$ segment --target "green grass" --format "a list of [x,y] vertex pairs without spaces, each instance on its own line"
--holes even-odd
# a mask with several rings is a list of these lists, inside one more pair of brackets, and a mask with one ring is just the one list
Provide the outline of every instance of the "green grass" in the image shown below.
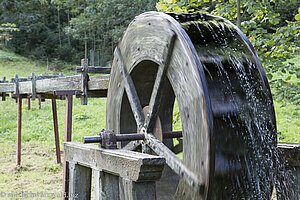
[[[59,73],[63,73],[67,75],[70,75],[75,74],[75,69],[75,65],[64,64],[64,66],[69,70],[53,71],[47,71],[47,64],[40,61],[34,61],[30,59],[15,54],[15,53],[4,51],[0,49],[0,78],[4,77],[5,76],[7,81],[8,80],[9,80],[15,76],[15,74],[19,74],[19,78],[24,78],[31,75],[31,73],[35,73],[35,75],[39,75],[43,74],[50,75],[58,75]],[[51,65],[52,66],[56,69],[60,67],[61,66],[56,66],[59,64],[53,63],[49,63],[48,65],[50,70]],[[74,69],[73,71],[70,71],[70,69]]]
[[[299,107],[300,105],[289,104],[285,104],[276,102],[274,102],[277,123],[278,135],[278,140],[279,142],[300,143],[300,112]],[[300,69],[300,55],[298,55],[293,58],[285,62],[289,62],[294,63],[296,68]],[[291,78],[289,81],[294,83],[300,86],[300,79],[295,76],[297,75],[291,75]],[[279,78],[279,73],[274,74],[274,78]],[[284,75],[286,76],[290,76],[289,74]],[[285,77],[280,77],[282,78],[287,78]]]
[[[10,144],[0,143],[1,152],[0,161],[1,165],[0,170],[0,199],[23,199],[20,197],[27,195],[39,194],[40,195],[49,194],[48,198],[41,198],[44,199],[52,199],[53,195],[60,196],[62,193],[62,164],[57,164],[55,161],[55,150],[54,145],[50,145],[49,143],[31,142],[29,143],[24,143],[22,149],[22,166],[16,166],[15,162],[16,158],[15,154],[16,146],[15,144]],[[40,198],[25,198],[28,199],[42,199]]]

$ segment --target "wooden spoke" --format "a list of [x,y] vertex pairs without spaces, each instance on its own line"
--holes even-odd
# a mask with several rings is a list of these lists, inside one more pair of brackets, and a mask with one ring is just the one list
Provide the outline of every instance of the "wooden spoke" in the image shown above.
[[158,70],[153,88],[149,105],[149,110],[147,115],[146,116],[144,126],[146,128],[147,132],[151,132],[155,124],[158,110],[160,103],[164,84],[166,77],[166,73],[169,66],[173,51],[176,37],[176,33],[172,32],[169,40],[164,50],[163,57],[163,61],[160,66],[159,64]]
[[140,145],[141,143],[141,141],[132,141],[130,142],[125,146],[121,149],[124,149],[132,151],[136,150]]
[[117,60],[120,64],[120,71],[122,75],[124,82],[125,89],[131,108],[138,128],[140,131],[144,122],[144,116],[143,114],[141,105],[134,85],[131,77],[128,73],[126,68],[123,62],[122,56],[120,51],[119,47],[116,47]]
[[203,180],[199,180],[197,175],[188,169],[174,153],[160,141],[151,134],[145,134],[145,141],[146,143],[157,155],[162,156],[166,159],[166,162],[171,169],[176,173],[182,177],[195,191],[203,192],[205,185],[205,181]]

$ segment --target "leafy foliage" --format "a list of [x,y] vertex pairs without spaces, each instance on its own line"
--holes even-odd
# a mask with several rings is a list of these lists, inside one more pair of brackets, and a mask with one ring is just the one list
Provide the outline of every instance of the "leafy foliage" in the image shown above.
[[13,38],[11,34],[14,31],[19,31],[19,29],[15,27],[17,26],[15,24],[7,23],[5,24],[1,24],[0,29],[0,45],[1,47],[2,43],[5,43]]
[[[300,105],[300,85],[299,81],[300,77],[300,68],[292,63],[285,62],[299,53],[300,47],[300,31],[299,27],[300,23],[300,5],[299,1],[293,0],[273,0],[269,1],[265,0],[260,1],[252,0],[241,0],[241,29],[251,41],[257,51],[265,69],[268,77],[270,81],[274,96],[277,101],[282,103],[283,107],[287,103],[292,103],[296,105]],[[193,12],[198,11],[221,16],[233,22],[237,21],[237,0],[197,0],[160,0],[157,4],[157,10],[165,12]]]

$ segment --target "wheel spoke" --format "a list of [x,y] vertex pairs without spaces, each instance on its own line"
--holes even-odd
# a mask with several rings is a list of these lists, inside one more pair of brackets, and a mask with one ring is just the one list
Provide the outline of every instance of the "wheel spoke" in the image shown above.
[[176,173],[182,177],[187,183],[189,185],[196,191],[203,192],[205,185],[205,181],[203,180],[199,180],[199,178],[196,174],[189,170],[173,152],[160,141],[151,134],[145,134],[145,141],[146,143],[157,155],[162,156],[166,159],[166,162],[171,169]]
[[140,145],[142,143],[139,141],[132,141],[130,142],[121,149],[124,149],[132,151],[136,150]]
[[121,53],[119,47],[116,47],[116,53],[118,58],[117,61],[120,65],[120,71],[122,75],[125,89],[127,95],[133,114],[136,121],[137,126],[139,130],[141,129],[144,122],[144,116],[142,111],[142,107],[140,103],[139,98],[136,91],[134,84],[131,77],[128,73],[123,61]]
[[164,51],[163,56],[163,62],[159,65],[157,74],[150,100],[149,105],[149,110],[147,115],[146,116],[144,126],[146,128],[147,132],[151,132],[154,127],[156,120],[157,114],[159,107],[163,90],[164,83],[166,78],[166,73],[169,66],[173,51],[176,37],[176,35],[173,31]]

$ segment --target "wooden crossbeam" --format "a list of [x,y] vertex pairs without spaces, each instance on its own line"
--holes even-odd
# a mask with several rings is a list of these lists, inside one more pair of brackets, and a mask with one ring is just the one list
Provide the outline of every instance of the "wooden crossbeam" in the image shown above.
[[[81,78],[80,74],[75,76],[71,76],[54,78],[38,80],[38,78],[35,82],[36,86],[35,90],[37,94],[46,93],[52,92],[58,90],[69,90],[80,91],[82,86],[81,82]],[[88,90],[91,91],[100,91],[107,90],[108,87],[109,75],[104,75],[100,76],[94,76],[89,78],[88,85]],[[19,94],[32,94],[32,81],[25,81],[23,82],[19,82]],[[15,93],[15,83],[0,83],[0,93],[3,93],[8,92]]]
[[[103,67],[89,66],[87,69],[87,73],[96,74],[110,74],[111,68],[109,67]],[[76,68],[76,72],[78,73],[82,73],[83,71],[83,67],[81,66],[77,66]]]

